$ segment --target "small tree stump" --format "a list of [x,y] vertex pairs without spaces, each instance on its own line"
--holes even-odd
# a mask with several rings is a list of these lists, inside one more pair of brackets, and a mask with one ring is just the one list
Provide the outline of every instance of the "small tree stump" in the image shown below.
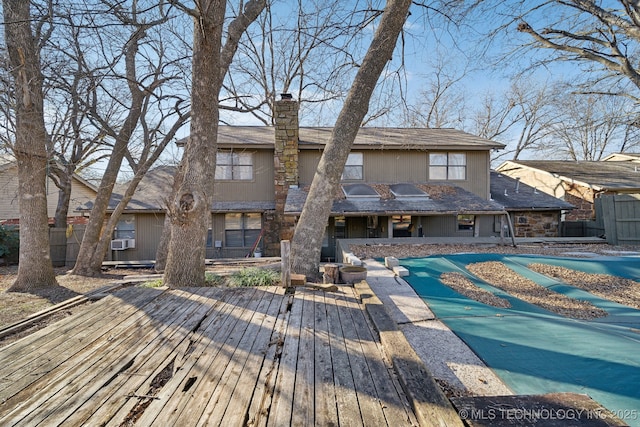
[[324,267],[323,284],[336,284],[340,282],[338,282],[339,274],[339,266],[336,264],[326,264]]

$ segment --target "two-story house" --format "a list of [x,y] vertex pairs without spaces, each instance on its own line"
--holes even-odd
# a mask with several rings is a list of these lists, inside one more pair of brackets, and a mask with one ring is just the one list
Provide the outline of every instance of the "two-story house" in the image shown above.
[[[359,130],[344,170],[341,185],[336,194],[323,245],[323,259],[334,258],[335,240],[343,238],[376,238],[469,236],[499,236],[504,231],[506,210],[490,198],[490,157],[492,150],[504,148],[503,144],[451,129],[363,128]],[[219,126],[215,194],[211,211],[212,221],[207,242],[207,258],[240,257],[251,255],[254,247],[266,255],[279,255],[280,240],[291,238],[296,220],[301,211],[325,145],[330,137],[332,128],[298,127],[298,102],[287,99],[276,101],[275,127],[245,126]],[[114,235],[114,240],[131,240],[130,244],[117,241],[110,257],[119,260],[153,260],[163,227],[165,199],[170,195],[174,167],[163,166],[150,171],[143,180],[126,210]],[[116,194],[112,201],[115,207],[118,198]]]

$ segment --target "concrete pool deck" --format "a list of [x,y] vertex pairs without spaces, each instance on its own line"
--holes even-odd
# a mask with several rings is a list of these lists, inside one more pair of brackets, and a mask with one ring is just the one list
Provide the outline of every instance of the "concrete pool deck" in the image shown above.
[[372,259],[368,259],[363,261],[367,269],[367,283],[383,303],[389,313],[418,355],[437,380],[444,381],[455,392],[462,394],[470,393],[481,396],[512,395],[513,393],[497,376],[494,372],[483,363],[473,351],[444,324],[438,320],[426,304],[406,281],[396,275],[381,263]]

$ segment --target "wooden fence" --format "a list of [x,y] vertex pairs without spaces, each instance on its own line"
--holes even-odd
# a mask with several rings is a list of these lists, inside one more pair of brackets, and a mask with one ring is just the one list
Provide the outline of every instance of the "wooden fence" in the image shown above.
[[68,228],[50,228],[50,254],[53,266],[55,267],[72,266],[77,258],[83,234],[86,227],[85,225],[75,225]]
[[621,194],[619,195],[604,195],[596,200],[596,208],[598,213],[602,212],[602,219],[604,224],[606,237],[609,244],[616,245],[640,245],[640,194]]

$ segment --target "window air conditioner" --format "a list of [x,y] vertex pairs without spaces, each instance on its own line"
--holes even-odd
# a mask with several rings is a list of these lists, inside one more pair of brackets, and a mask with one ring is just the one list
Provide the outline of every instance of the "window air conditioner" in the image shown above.
[[120,250],[124,250],[128,249],[128,239],[116,239],[111,241],[111,250],[116,250],[116,251]]

